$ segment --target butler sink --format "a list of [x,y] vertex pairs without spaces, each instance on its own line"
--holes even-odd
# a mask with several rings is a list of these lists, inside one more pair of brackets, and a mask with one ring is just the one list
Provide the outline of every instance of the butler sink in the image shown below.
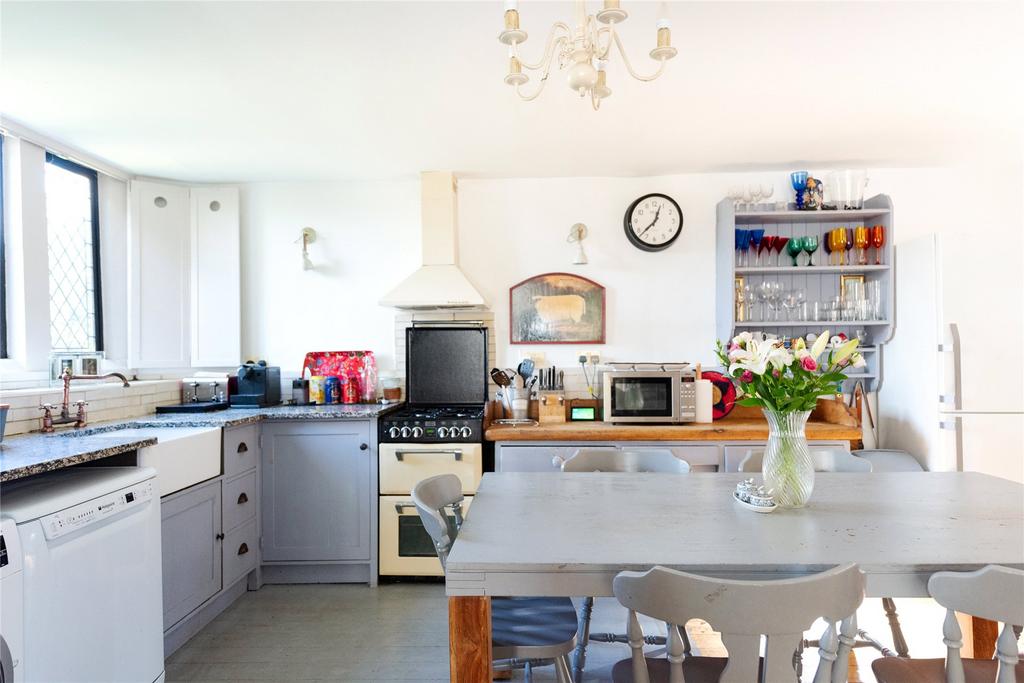
[[132,427],[108,432],[110,435],[157,439],[157,444],[138,449],[138,464],[155,468],[158,473],[157,482],[161,496],[165,496],[221,474],[221,427],[153,427],[138,428]]

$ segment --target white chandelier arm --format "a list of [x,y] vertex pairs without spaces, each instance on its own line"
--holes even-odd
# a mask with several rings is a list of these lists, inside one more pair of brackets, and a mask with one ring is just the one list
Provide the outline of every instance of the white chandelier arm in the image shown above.
[[[520,59],[520,63],[523,68],[530,70],[538,70],[550,64],[551,56],[553,53],[553,49],[559,40],[564,40],[571,32],[568,26],[563,22],[556,22],[552,27],[547,38],[544,51],[542,54],[541,59],[534,63],[528,63],[522,60],[519,54],[518,43],[513,43],[513,51],[515,56]],[[566,36],[556,36],[556,32],[560,29],[565,32]]]
[[[595,58],[601,60],[607,60],[611,50],[612,45],[614,41],[614,21],[609,26],[601,27],[597,29],[594,42],[595,52]],[[602,50],[600,40],[602,35],[608,35],[607,42]]]
[[614,42],[617,47],[619,52],[628,71],[632,77],[638,80],[646,82],[652,81],[659,77],[663,72],[667,60],[663,59],[659,60],[659,66],[656,72],[649,76],[642,76],[634,71],[625,50],[617,33],[613,33]]
[[515,91],[519,98],[524,101],[531,101],[537,98],[541,94],[543,90],[549,75],[549,71],[545,71],[543,75],[539,80],[539,83],[536,91],[531,95],[525,95],[521,90],[521,84],[516,84]]

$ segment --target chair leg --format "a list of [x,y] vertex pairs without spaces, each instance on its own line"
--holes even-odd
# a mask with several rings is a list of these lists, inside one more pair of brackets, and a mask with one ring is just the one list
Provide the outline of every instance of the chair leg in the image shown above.
[[[594,598],[589,596],[584,598],[578,618],[577,644],[574,653],[571,679],[573,683],[581,683],[586,657],[586,649],[588,645],[591,619],[594,602]],[[556,670],[558,664],[556,659]]]
[[882,604],[888,620],[893,639],[893,643],[897,653],[897,656],[905,658],[909,656],[908,646],[902,631],[894,601],[891,597],[887,598],[882,598]]
[[554,660],[554,663],[557,683],[573,683],[573,677],[574,673],[571,669],[568,655],[561,655]]
[[805,647],[805,645],[808,641],[801,639],[795,652],[793,658],[794,669],[796,673],[796,679],[798,683],[802,680],[803,664],[802,658]]
[[526,661],[524,665],[524,681],[527,683],[532,683],[532,666],[530,661]]

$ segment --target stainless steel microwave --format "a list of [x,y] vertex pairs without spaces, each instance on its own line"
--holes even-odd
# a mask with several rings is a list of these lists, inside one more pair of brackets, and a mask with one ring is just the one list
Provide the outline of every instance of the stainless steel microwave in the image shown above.
[[618,423],[678,423],[693,422],[695,418],[696,390],[693,371],[683,370],[664,370],[644,371],[630,370],[605,372],[603,378],[603,418],[605,422]]

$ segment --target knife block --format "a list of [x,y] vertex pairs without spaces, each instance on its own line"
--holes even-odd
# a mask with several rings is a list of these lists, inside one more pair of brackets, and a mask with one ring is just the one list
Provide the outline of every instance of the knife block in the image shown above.
[[538,420],[541,424],[552,423],[562,423],[566,422],[566,404],[564,394],[551,393],[541,395],[538,402]]

